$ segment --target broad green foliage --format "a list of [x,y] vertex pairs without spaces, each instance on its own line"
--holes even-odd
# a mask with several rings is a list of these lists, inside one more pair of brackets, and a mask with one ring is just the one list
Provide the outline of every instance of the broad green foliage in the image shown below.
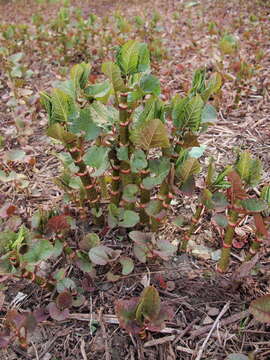
[[[108,226],[133,227],[147,215],[151,226],[164,211],[161,200],[151,202],[151,190],[160,187],[161,197],[165,199],[174,188],[170,190],[168,184],[193,190],[194,177],[200,170],[199,158],[203,154],[205,147],[200,147],[197,138],[204,125],[213,122],[216,115],[214,109],[205,104],[201,95],[209,87],[212,93],[220,88],[216,81],[212,80],[206,83],[204,71],[197,71],[194,77],[192,88],[187,97],[183,99],[176,97],[170,104],[165,104],[160,98],[161,91],[159,79],[151,74],[149,52],[146,44],[131,40],[118,49],[115,63],[106,61],[102,66],[102,70],[109,79],[92,85],[88,83],[91,65],[84,63],[73,66],[70,73],[70,80],[58,82],[50,93],[41,93],[41,100],[49,118],[48,135],[64,144],[76,166],[63,159],[65,166],[65,179],[62,175],[57,181],[67,192],[68,188],[73,195],[75,188],[79,190],[80,201],[90,199],[93,214],[102,213],[101,196],[108,198],[111,193],[111,203],[108,207]],[[165,154],[154,158],[151,154],[152,148]],[[167,119],[172,115],[175,129],[171,130]],[[138,202],[144,203],[145,211],[136,209]],[[176,168],[176,177],[168,178],[174,167]],[[177,138],[176,142],[171,142],[171,138]],[[76,180],[76,174],[81,181]]]

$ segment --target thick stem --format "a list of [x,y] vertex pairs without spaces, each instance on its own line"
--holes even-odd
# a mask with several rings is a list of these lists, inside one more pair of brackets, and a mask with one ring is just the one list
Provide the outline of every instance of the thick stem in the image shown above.
[[261,247],[261,245],[263,241],[264,235],[261,234],[257,231],[256,231],[254,240],[253,240],[249,249],[249,253],[247,255],[245,259],[245,261],[248,261],[252,259],[259,251]]
[[149,202],[150,200],[151,194],[150,190],[144,188],[143,184],[142,183],[144,178],[146,178],[149,174],[149,170],[143,170],[141,171],[141,175],[140,182],[141,180],[140,187],[141,191],[140,192],[140,221],[143,225],[148,224],[149,224],[149,215],[146,213],[145,208]]
[[[126,93],[121,93],[120,96],[119,110],[120,126],[120,130],[119,143],[120,147],[126,147],[127,149],[128,156],[130,156],[129,131],[129,114],[127,102],[127,98],[128,94]],[[128,162],[122,160],[120,163],[120,174],[121,180],[123,187],[129,184],[132,184],[132,178],[130,166]],[[134,203],[126,203],[125,208],[130,210],[134,209]]]
[[112,172],[112,181],[110,193],[111,193],[111,202],[117,206],[118,208],[119,204],[121,195],[120,188],[120,162],[117,157],[116,152],[114,149],[110,152],[110,158],[112,161],[113,162],[112,167],[113,171]]
[[195,213],[191,220],[192,224],[191,224],[189,229],[184,235],[183,241],[180,242],[179,247],[179,252],[186,252],[188,243],[192,235],[196,229],[201,216],[204,209],[204,206],[201,204],[199,204],[196,209]]
[[229,210],[229,223],[226,229],[226,230],[224,238],[222,251],[221,253],[221,257],[218,263],[217,270],[220,272],[225,272],[228,268],[230,261],[231,245],[232,247],[233,238],[235,230],[235,227],[237,223],[238,216],[238,212],[234,210]]
[[[171,195],[169,191],[169,185],[167,181],[167,179],[165,179],[161,185],[160,190],[158,196],[158,200],[159,202],[156,211],[157,211],[157,215],[163,210],[167,210],[169,207],[171,200]],[[153,232],[156,232],[158,229],[160,225],[160,220],[157,218],[151,217],[151,228]]]
[[[87,168],[82,158],[83,153],[81,148],[77,146],[74,146],[69,148],[69,152],[72,157],[74,161],[76,166],[79,168],[79,172],[75,175],[79,176],[84,186],[86,192],[87,198],[91,208],[95,209],[97,213],[99,208],[99,203],[100,197],[97,192],[95,187],[96,185],[95,181],[91,178],[87,170]],[[103,222],[103,217],[101,216],[97,218],[94,215],[95,223],[102,224]]]

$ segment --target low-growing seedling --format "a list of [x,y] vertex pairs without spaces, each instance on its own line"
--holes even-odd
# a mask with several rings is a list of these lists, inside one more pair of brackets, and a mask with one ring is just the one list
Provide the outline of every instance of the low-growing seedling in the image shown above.
[[116,301],[115,306],[115,311],[118,318],[120,326],[124,329],[131,334],[139,334],[146,330],[158,332],[162,330],[165,326],[165,320],[171,320],[173,316],[173,312],[171,308],[166,304],[161,302],[158,292],[153,286],[147,286],[143,291],[140,297],[134,297],[128,300],[120,300]]

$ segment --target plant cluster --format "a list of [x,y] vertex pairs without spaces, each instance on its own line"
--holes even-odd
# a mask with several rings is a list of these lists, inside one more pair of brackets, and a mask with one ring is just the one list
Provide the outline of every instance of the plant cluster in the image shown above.
[[[166,260],[178,253],[188,251],[189,242],[206,212],[221,236],[221,255],[216,269],[221,272],[227,271],[230,263],[230,255],[236,228],[245,220],[254,222],[254,232],[245,243],[246,261],[258,254],[263,243],[269,236],[270,185],[264,185],[259,192],[253,189],[261,182],[262,166],[258,159],[254,159],[248,151],[240,152],[235,163],[219,169],[211,157],[204,168],[201,159],[207,147],[199,142],[199,136],[217,120],[217,113],[211,101],[220,95],[223,80],[229,77],[224,68],[226,57],[237,53],[239,45],[234,37],[226,33],[219,42],[221,58],[217,65],[218,72],[209,75],[205,69],[195,71],[192,83],[185,96],[177,95],[167,101],[163,101],[161,84],[151,68],[150,59],[160,60],[167,55],[159,36],[161,18],[155,12],[149,22],[137,15],[131,22],[116,12],[112,18],[100,19],[92,13],[86,20],[79,9],[70,8],[67,0],[55,18],[47,25],[40,14],[33,15],[34,34],[28,26],[1,25],[3,44],[0,54],[8,85],[14,96],[8,105],[17,107],[23,94],[22,89],[33,74],[23,63],[24,53],[30,51],[32,40],[37,43],[41,55],[47,53],[50,43],[55,44],[52,54],[61,64],[82,57],[93,62],[93,67],[86,61],[72,67],[67,80],[55,82],[53,89],[40,95],[42,104],[48,115],[47,133],[53,144],[61,145],[63,150],[56,155],[62,164],[62,172],[55,181],[65,194],[66,212],[37,210],[28,227],[24,225],[13,204],[4,204],[0,210],[0,271],[4,274],[29,280],[49,291],[55,291],[55,296],[44,308],[31,312],[20,313],[15,309],[9,310],[0,337],[0,347],[6,348],[17,337],[22,347],[27,347],[27,335],[34,330],[38,323],[50,317],[59,321],[68,319],[71,306],[80,307],[85,301],[83,284],[78,284],[69,274],[69,264],[73,265],[83,273],[84,279],[94,278],[100,266],[107,280],[113,282],[132,273],[137,261],[143,263]],[[164,321],[172,319],[172,310],[165,304],[161,304],[158,292],[153,286],[147,286],[139,297],[117,301],[115,309],[121,327],[130,333],[140,334],[146,330],[159,331],[164,327]],[[23,150],[7,152],[0,167],[0,180],[26,192],[29,183],[24,175],[16,172],[16,165],[21,162],[29,166],[35,165],[35,159],[27,156]],[[169,222],[172,200],[178,202],[180,214],[173,220],[180,232],[178,248],[158,235],[158,229]],[[133,256],[118,242],[114,247],[103,243],[103,233],[110,229],[124,228],[133,245]],[[240,89],[242,80],[252,76],[252,68],[239,56],[238,62],[230,65],[236,73],[235,83]],[[269,295],[251,303],[250,311],[261,321],[266,314],[269,321]],[[83,221],[94,225],[89,233],[73,236],[77,226],[70,210],[70,203]],[[185,196],[194,199],[195,211],[189,218],[181,215],[181,207],[185,202]],[[105,79],[96,82],[99,59],[116,52],[115,62],[107,61],[102,64],[101,69]],[[44,271],[44,265],[62,257],[63,268],[51,273]],[[87,54],[90,42],[99,43],[99,48]],[[215,24],[209,24],[209,33],[217,31]],[[149,44],[135,40],[126,41],[129,37],[144,40]]]

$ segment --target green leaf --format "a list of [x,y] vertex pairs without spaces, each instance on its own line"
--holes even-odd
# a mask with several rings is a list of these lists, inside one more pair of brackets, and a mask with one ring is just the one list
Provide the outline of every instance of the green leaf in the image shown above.
[[68,122],[71,117],[73,117],[76,112],[76,107],[73,98],[63,91],[59,89],[54,88],[51,92],[50,100],[51,102],[51,115],[49,125],[53,125],[55,123],[60,122]]
[[92,167],[97,170],[95,172],[91,174],[91,176],[96,177],[101,175],[108,169],[109,165],[109,161],[108,156],[109,148],[100,146],[91,146],[85,154],[83,158],[84,161],[86,165],[88,165]]
[[49,123],[51,123],[52,113],[52,104],[51,97],[48,93],[44,92],[41,92],[40,95],[40,101],[42,105],[45,109],[49,117]]
[[171,166],[169,159],[165,158],[161,158],[163,159],[157,159],[149,160],[149,168],[151,175],[152,176],[146,177],[143,181],[143,186],[147,189],[152,189],[155,185],[160,185],[169,173]]
[[268,205],[268,209],[263,212],[264,217],[265,216],[269,216],[270,212],[270,187],[269,185],[265,185],[262,189],[261,191],[260,198],[261,199],[265,201]]
[[120,68],[124,75],[129,75],[137,72],[138,63],[139,57],[139,43],[134,40],[130,40],[124,44],[120,49],[117,55],[117,62]]
[[233,168],[232,166],[228,166],[219,174],[218,175],[215,180],[211,186],[214,188],[217,188],[226,189],[231,187],[231,184],[223,179],[233,170]]
[[19,62],[24,57],[24,53],[22,52],[18,52],[20,53],[16,53],[8,57],[8,60],[11,62],[15,64]]
[[176,171],[177,175],[181,178],[183,184],[184,183],[188,180],[188,179],[191,176],[199,173],[200,171],[200,165],[197,159],[193,158],[188,158],[179,166],[177,166]]
[[128,148],[125,146],[123,146],[117,149],[117,156],[118,160],[123,161],[127,161],[129,160],[128,153]]
[[224,54],[230,55],[234,53],[237,48],[238,44],[236,39],[233,35],[229,34],[227,34],[223,36],[219,43],[219,45],[220,51]]
[[74,86],[77,90],[79,88],[84,89],[86,85],[87,84],[91,69],[91,65],[86,63],[80,63],[82,64],[77,64],[73,66],[70,72],[70,77],[74,84]]
[[99,246],[91,248],[88,254],[90,259],[94,264],[101,265],[105,265],[110,261],[109,256],[111,253],[112,249],[109,248],[109,247],[101,245],[99,245]]
[[47,133],[47,135],[55,139],[60,141],[64,144],[66,145],[74,143],[78,139],[76,135],[69,132],[64,129],[61,125],[56,123],[48,128]]
[[190,151],[189,149],[189,154],[188,152],[189,157],[198,159],[199,158],[201,157],[206,149],[207,146],[206,145],[202,145],[198,147],[192,147]]
[[176,246],[173,245],[169,240],[163,239],[157,239],[157,246],[159,250],[163,253],[163,256],[167,255],[166,256],[166,257],[171,256],[177,251]]
[[206,88],[201,94],[201,96],[204,102],[207,102],[210,96],[218,92],[220,89],[222,85],[222,77],[220,73],[214,73],[213,75],[207,83]]
[[135,212],[130,210],[125,210],[123,214],[123,216],[122,221],[119,222],[119,226],[126,227],[126,228],[133,227],[140,221],[139,215]]
[[106,62],[102,64],[102,72],[109,78],[111,82],[115,92],[120,91],[126,91],[127,89],[121,76],[121,71],[118,65],[112,62]]
[[65,81],[57,81],[53,83],[53,86],[58,89],[62,90],[63,92],[67,94],[75,100],[77,95],[77,89],[76,89],[72,80],[67,80]]
[[228,220],[226,216],[221,214],[217,214],[212,217],[212,220],[217,223],[217,225],[223,228],[226,228],[228,225]]
[[141,294],[139,304],[136,313],[136,319],[140,322],[144,320],[145,319],[150,322],[156,318],[157,318],[160,312],[161,304],[160,298],[157,290],[152,286],[147,286]]
[[186,220],[184,216],[180,215],[176,217],[175,217],[172,222],[174,222],[172,223],[178,227],[181,227],[185,225]]
[[162,101],[154,95],[152,95],[146,102],[144,108],[142,107],[137,108],[137,111],[134,112],[133,121],[134,124],[133,129],[137,129],[139,130],[143,125],[147,124],[150,120],[155,119],[161,119],[164,124],[165,120],[164,115],[165,110],[164,109],[164,105]]
[[139,126],[132,130],[130,138],[133,143],[138,146],[144,149],[144,150],[148,150],[152,148],[167,148],[170,146],[168,134],[168,130],[167,129],[160,119],[153,119],[145,123],[142,127]]
[[120,263],[122,267],[122,275],[128,275],[133,272],[134,267],[134,263],[132,259],[128,257],[124,256],[122,256],[119,260]]
[[147,207],[145,209],[146,213],[150,216],[152,217],[156,217],[161,211],[160,201],[158,200],[151,200],[147,205]]
[[183,98],[179,98],[179,96],[176,96],[173,101],[172,108],[172,117],[175,128],[176,127],[182,128],[183,126],[183,120],[185,115],[185,109],[189,101],[189,98],[187,97]]
[[251,154],[247,151],[246,151],[240,154],[238,161],[237,161],[235,166],[237,171],[241,178],[241,179],[245,181],[247,185],[252,186],[254,186],[258,184],[260,180],[262,171],[262,165],[260,160],[256,159],[252,159]]
[[101,131],[101,130],[93,120],[91,116],[91,112],[89,107],[80,110],[79,116],[74,119],[73,120],[70,124],[69,126],[69,130],[73,133],[77,134],[78,133],[83,133],[84,135],[85,140],[88,141],[94,140],[100,135]]
[[140,83],[140,87],[143,91],[145,93],[149,93],[159,96],[161,91],[160,90],[160,82],[158,78],[150,74],[145,74],[141,79]]
[[122,197],[124,201],[131,202],[135,202],[137,198],[137,196],[136,196],[139,190],[139,187],[137,185],[133,184],[129,184],[125,186],[123,190],[123,194]]
[[201,94],[205,89],[205,82],[206,70],[204,69],[197,69],[194,74],[192,81],[192,87],[190,91],[190,95],[193,96],[194,96],[197,94]]
[[244,209],[251,212],[261,212],[267,209],[268,209],[268,205],[264,200],[252,198],[248,198],[250,199],[245,199],[240,202]]
[[9,151],[5,156],[6,160],[9,161],[23,161],[26,155],[25,151],[19,149],[13,150]]
[[81,249],[87,251],[89,251],[91,248],[96,247],[100,245],[100,240],[99,236],[95,233],[89,233],[84,236],[84,237],[79,243],[80,250]]
[[215,108],[212,105],[206,104],[204,107],[202,112],[201,123],[214,124],[217,122],[217,112]]
[[147,258],[148,248],[145,246],[140,245],[136,244],[135,244],[133,249],[134,255],[141,263],[146,263]]
[[252,159],[250,164],[250,168],[249,172],[248,177],[246,180],[246,183],[250,186],[256,186],[260,182],[262,173],[262,164],[260,160],[258,159]]
[[140,72],[145,72],[149,70],[150,68],[150,53],[146,43],[139,43],[138,48],[139,46],[139,51],[138,62],[137,71]]
[[241,153],[235,167],[242,180],[244,180],[248,178],[250,169],[251,155],[249,152],[246,151]]
[[135,150],[131,156],[130,163],[131,170],[133,173],[137,173],[146,168],[147,168],[148,164],[146,157],[146,156],[143,150]]
[[194,97],[181,99],[177,101],[174,107],[172,115],[174,120],[174,125],[181,129],[187,128],[193,131],[198,131],[201,124],[202,111],[204,106],[203,100],[199,94],[197,94]]
[[109,81],[107,80],[102,83],[91,85],[85,88],[84,93],[84,95],[88,98],[92,99],[96,99],[102,101],[103,98],[105,101],[106,102],[110,94],[111,90],[111,86]]
[[132,105],[132,104],[137,102],[137,101],[141,100],[144,95],[144,93],[141,89],[137,89],[133,91],[128,93],[127,101],[128,105]]
[[229,204],[226,197],[223,193],[219,192],[215,192],[212,197],[212,201],[214,205],[214,208],[217,209],[226,208]]
[[23,261],[24,261],[30,264],[35,264],[41,261],[48,259],[52,254],[54,250],[54,248],[50,241],[45,239],[41,239],[34,243],[26,254],[22,256]]
[[11,71],[10,73],[11,77],[16,78],[22,78],[23,74],[22,71],[21,66],[14,66]]
[[100,102],[98,101],[94,101],[90,107],[91,117],[96,124],[107,131],[111,128],[113,124],[117,123],[119,120],[119,114],[117,110],[114,107],[110,106],[106,106]]
[[264,323],[270,323],[270,294],[267,294],[251,302],[249,309],[250,313],[254,316],[256,320],[261,322]]

